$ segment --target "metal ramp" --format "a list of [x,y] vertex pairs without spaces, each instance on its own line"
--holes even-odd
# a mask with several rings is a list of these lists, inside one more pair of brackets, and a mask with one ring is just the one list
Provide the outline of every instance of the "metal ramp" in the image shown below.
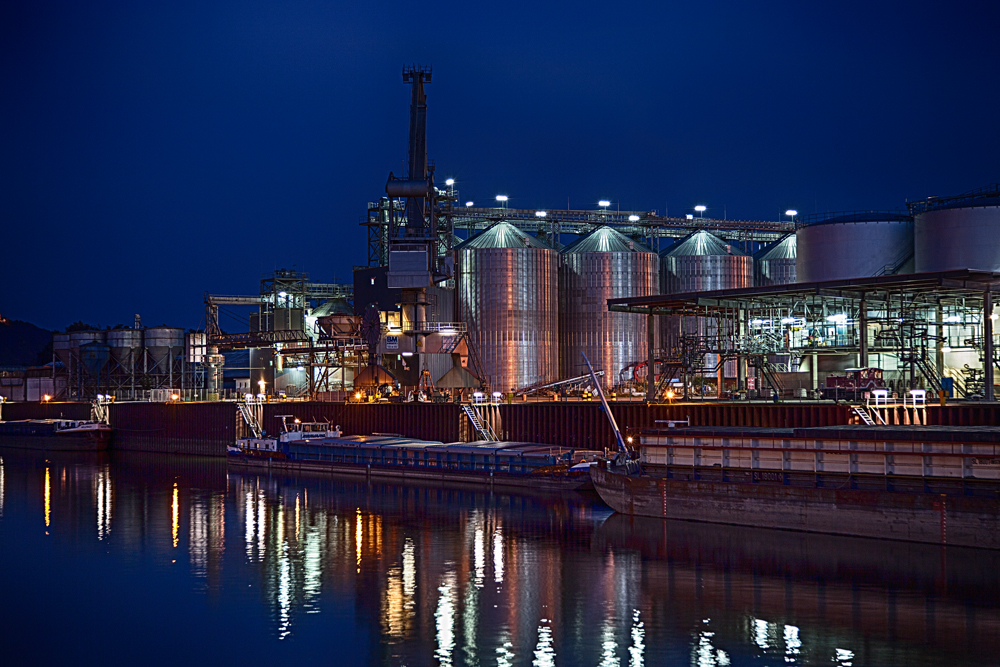
[[499,438],[492,427],[487,421],[483,420],[477,408],[471,404],[462,404],[462,408],[470,420],[481,439],[486,441],[499,442]]
[[254,438],[262,438],[262,428],[260,423],[260,419],[257,413],[262,405],[258,402],[238,401],[237,405],[241,416],[251,431]]

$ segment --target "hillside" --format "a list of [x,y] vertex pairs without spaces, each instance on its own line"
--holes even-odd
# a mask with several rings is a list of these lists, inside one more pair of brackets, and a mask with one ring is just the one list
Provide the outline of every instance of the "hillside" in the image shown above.
[[51,362],[51,344],[52,332],[38,327],[30,323],[17,320],[0,319],[0,366],[32,366]]

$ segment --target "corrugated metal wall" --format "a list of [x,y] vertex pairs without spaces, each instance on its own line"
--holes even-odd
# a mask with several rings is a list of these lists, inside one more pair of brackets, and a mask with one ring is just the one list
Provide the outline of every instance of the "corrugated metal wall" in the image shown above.
[[328,421],[334,425],[339,425],[345,435],[371,434],[378,432],[396,433],[408,437],[446,442],[455,442],[463,439],[462,420],[468,421],[458,404],[395,404],[389,403],[367,404],[304,402],[266,404],[264,414],[264,428],[271,434],[280,433],[281,421],[276,415],[292,415],[304,421]]
[[[850,423],[849,407],[829,404],[824,405],[716,404],[692,405],[659,405],[647,406],[642,403],[611,403],[611,409],[622,432],[666,426],[656,420],[684,420],[690,418],[691,426],[750,426],[780,428],[820,426],[830,426]],[[586,449],[601,449],[615,445],[608,421],[599,403],[553,403],[507,404],[501,408],[504,439],[515,441],[521,440]]]
[[51,402],[47,403],[31,402],[16,402],[0,404],[0,420],[9,421],[32,419],[57,419],[61,418],[77,420],[91,420],[91,404],[75,402]]
[[110,424],[114,430],[112,444],[113,449],[213,456],[226,456],[226,445],[234,443],[237,436],[237,411],[235,403],[160,403],[127,402],[111,404],[110,409]]

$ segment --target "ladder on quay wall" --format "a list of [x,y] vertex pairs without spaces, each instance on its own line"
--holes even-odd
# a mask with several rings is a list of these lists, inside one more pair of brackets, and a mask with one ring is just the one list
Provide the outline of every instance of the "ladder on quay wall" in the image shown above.
[[254,437],[258,439],[262,437],[262,430],[259,419],[249,403],[245,401],[238,401],[237,404],[239,411],[244,421],[250,429]]
[[471,404],[462,404],[463,410],[469,418],[478,434],[482,440],[494,442],[499,442],[499,438],[490,424],[483,419],[475,406]]
[[872,418],[865,407],[861,406],[853,406],[853,411],[862,421],[865,425],[872,426],[876,426],[875,422]]

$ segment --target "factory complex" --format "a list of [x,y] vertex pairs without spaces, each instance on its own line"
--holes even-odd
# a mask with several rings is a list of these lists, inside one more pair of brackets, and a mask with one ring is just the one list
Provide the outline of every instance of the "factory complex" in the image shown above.
[[996,364],[993,292],[1000,283],[1000,184],[958,195],[911,200],[898,210],[863,210],[803,216],[790,209],[781,221],[720,220],[704,217],[704,205],[681,217],[660,216],[654,211],[619,211],[602,199],[593,210],[511,209],[502,193],[488,207],[463,200],[452,178],[439,184],[427,153],[427,85],[431,68],[405,67],[402,79],[411,86],[409,159],[404,175],[389,174],[382,197],[367,206],[368,266],[355,267],[353,284],[314,283],[306,272],[282,269],[261,277],[258,290],[242,295],[204,293],[205,330],[143,326],[138,314],[132,328],[67,331],[53,335],[53,363],[0,386],[7,401],[89,401],[101,396],[120,401],[174,402],[223,400],[256,396],[324,402],[445,402],[483,396],[485,401],[570,400],[594,389],[583,356],[590,360],[605,391],[622,401],[870,399],[874,391],[893,398],[993,400]]

